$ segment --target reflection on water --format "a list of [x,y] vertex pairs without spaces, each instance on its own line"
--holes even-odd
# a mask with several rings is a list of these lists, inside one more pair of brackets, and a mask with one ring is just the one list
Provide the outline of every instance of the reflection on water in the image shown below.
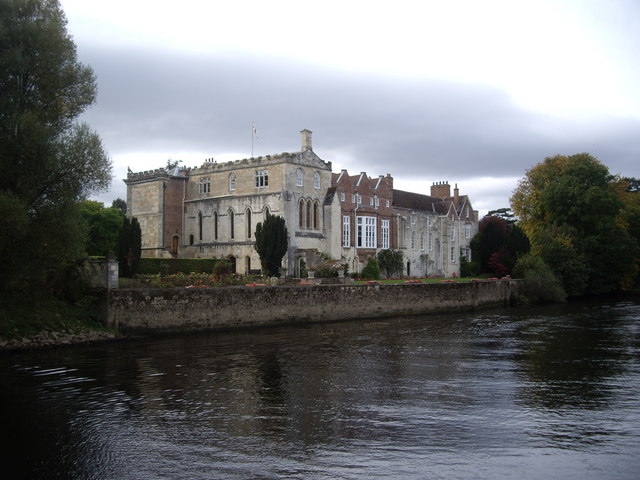
[[22,474],[12,478],[146,479],[151,478],[297,478],[301,479],[440,478],[636,478],[640,467],[640,305],[630,301],[458,315],[400,318],[235,332],[193,334],[75,348],[0,356],[3,422],[3,457]]

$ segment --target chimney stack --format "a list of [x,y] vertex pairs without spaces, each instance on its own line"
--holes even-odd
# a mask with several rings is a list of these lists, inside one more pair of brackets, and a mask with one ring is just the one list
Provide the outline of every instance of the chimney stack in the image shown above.
[[300,133],[301,133],[301,150],[302,152],[310,150],[312,150],[312,133],[311,131],[307,129],[303,129]]
[[431,188],[431,196],[442,199],[447,198],[451,196],[450,185],[446,182],[434,182]]
[[454,204],[454,206],[457,210],[459,203],[459,190],[456,182],[454,189],[454,200],[453,198]]

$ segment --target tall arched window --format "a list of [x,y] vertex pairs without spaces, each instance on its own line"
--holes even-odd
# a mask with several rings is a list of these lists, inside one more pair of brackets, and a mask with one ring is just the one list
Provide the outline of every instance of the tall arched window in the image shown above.
[[234,191],[235,190],[236,180],[235,173],[231,173],[229,177],[229,189],[230,191]]
[[215,212],[213,214],[213,219],[214,239],[217,240],[218,240],[218,214],[219,213]]
[[267,216],[270,215],[270,211],[268,206],[265,206],[264,209],[264,218],[266,219]]
[[203,237],[203,217],[202,212],[198,212],[198,223],[199,241],[202,241]]
[[248,207],[245,214],[246,220],[246,232],[247,238],[251,238],[252,232],[252,216],[251,211]]
[[311,228],[311,209],[312,207],[311,200],[306,201],[306,208],[305,217],[306,221],[305,224],[306,228]]
[[315,172],[313,178],[313,184],[315,189],[320,189],[320,176],[319,172]]
[[233,210],[229,210],[228,217],[229,215],[229,220],[230,238],[233,239],[234,239],[234,214]]
[[301,169],[299,167],[296,171],[296,186],[301,187],[303,186],[303,173]]
[[299,204],[299,228],[303,228],[305,224],[304,210],[305,212],[305,203],[303,199],[300,199]]
[[319,228],[319,204],[317,200],[316,200],[313,205],[313,226],[314,230]]

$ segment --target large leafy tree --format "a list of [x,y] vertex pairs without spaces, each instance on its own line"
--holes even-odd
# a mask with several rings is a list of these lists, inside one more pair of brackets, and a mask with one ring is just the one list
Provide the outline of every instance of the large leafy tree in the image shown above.
[[283,217],[267,214],[266,219],[262,222],[258,223],[256,227],[255,236],[256,241],[255,248],[260,258],[263,272],[270,276],[279,276],[282,259],[286,253],[288,248],[288,231]]
[[520,181],[511,199],[512,208],[520,220],[520,224],[532,242],[534,252],[540,255],[563,283],[564,288],[571,297],[588,293],[606,293],[628,286],[629,281],[636,273],[638,257],[638,242],[625,223],[625,205],[621,198],[617,179],[609,173],[609,169],[590,154],[583,153],[570,156],[559,155],[547,158],[527,172]]
[[50,286],[54,277],[74,263],[83,252],[85,236],[81,229],[77,204],[91,193],[106,189],[111,181],[111,164],[98,135],[86,125],[76,123],[77,117],[96,100],[96,81],[92,69],[78,62],[75,44],[66,29],[66,18],[57,0],[3,0],[0,4],[0,169],[0,227],[4,233],[0,246],[0,255],[6,260],[0,280],[5,288],[27,282]]
[[95,256],[117,255],[118,249],[119,234],[124,222],[125,213],[119,207],[115,206],[107,208],[100,202],[88,200],[80,203],[80,212],[87,231],[87,237],[86,251],[88,255]]

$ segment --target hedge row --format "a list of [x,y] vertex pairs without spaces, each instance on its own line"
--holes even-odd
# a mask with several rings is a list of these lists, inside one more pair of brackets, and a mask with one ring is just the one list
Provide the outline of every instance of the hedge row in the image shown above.
[[211,258],[181,259],[169,258],[150,258],[144,257],[140,259],[137,271],[138,274],[161,274],[165,275],[179,273],[214,273],[215,266],[219,262],[228,262],[228,259],[220,258],[221,259]]

